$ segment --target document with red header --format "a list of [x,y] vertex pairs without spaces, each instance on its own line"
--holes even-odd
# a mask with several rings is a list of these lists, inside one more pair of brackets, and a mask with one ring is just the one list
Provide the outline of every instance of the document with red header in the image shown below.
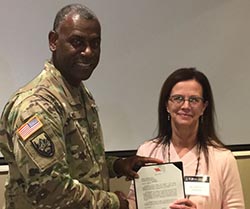
[[138,172],[139,178],[134,180],[134,183],[136,198],[137,209],[169,209],[169,204],[173,202],[178,199],[184,198],[185,194],[183,176],[183,167],[182,162],[174,162],[172,163],[156,164],[148,165],[141,167]]

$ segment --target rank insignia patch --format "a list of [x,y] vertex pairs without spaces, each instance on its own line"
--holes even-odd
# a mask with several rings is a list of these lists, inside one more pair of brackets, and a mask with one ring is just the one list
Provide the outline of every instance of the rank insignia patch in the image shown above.
[[35,116],[30,119],[17,130],[18,134],[20,135],[23,140],[25,140],[34,133],[42,127],[43,125],[40,120],[39,120],[37,116]]
[[42,133],[36,137],[35,138],[31,140],[31,142],[34,148],[41,156],[46,157],[51,157],[55,154],[55,150],[54,145],[52,141],[48,136],[46,133]]

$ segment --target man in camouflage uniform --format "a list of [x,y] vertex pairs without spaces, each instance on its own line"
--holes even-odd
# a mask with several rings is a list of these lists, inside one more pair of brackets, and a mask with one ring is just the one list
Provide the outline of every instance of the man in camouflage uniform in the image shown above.
[[133,169],[148,162],[161,162],[155,159],[135,156],[125,159],[119,159],[115,157],[105,157],[101,128],[94,99],[81,81],[89,78],[99,61],[100,51],[101,29],[98,19],[87,7],[77,4],[67,6],[60,10],[55,19],[53,31],[49,32],[49,46],[52,53],[52,59],[46,63],[42,72],[32,81],[15,93],[6,105],[2,114],[0,133],[0,143],[1,151],[9,165],[9,174],[5,193],[6,209],[12,209],[51,208],[55,209],[66,208],[72,209],[95,208],[101,209],[110,208],[128,208],[128,203],[121,193],[115,193],[109,192],[109,177],[125,175],[129,178],[139,177]]

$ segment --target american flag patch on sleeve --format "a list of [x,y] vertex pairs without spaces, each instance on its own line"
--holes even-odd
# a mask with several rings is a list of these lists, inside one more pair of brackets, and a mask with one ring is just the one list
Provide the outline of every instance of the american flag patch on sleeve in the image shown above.
[[30,119],[17,130],[18,134],[20,135],[23,140],[25,140],[34,133],[42,127],[43,125],[40,120],[39,120],[37,116],[35,116]]

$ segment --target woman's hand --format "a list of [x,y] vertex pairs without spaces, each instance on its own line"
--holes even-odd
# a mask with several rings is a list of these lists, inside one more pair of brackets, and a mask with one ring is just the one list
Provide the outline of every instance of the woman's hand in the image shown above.
[[172,209],[197,209],[197,207],[195,203],[194,203],[190,200],[186,198],[185,199],[181,199],[177,200],[169,205],[169,208]]

